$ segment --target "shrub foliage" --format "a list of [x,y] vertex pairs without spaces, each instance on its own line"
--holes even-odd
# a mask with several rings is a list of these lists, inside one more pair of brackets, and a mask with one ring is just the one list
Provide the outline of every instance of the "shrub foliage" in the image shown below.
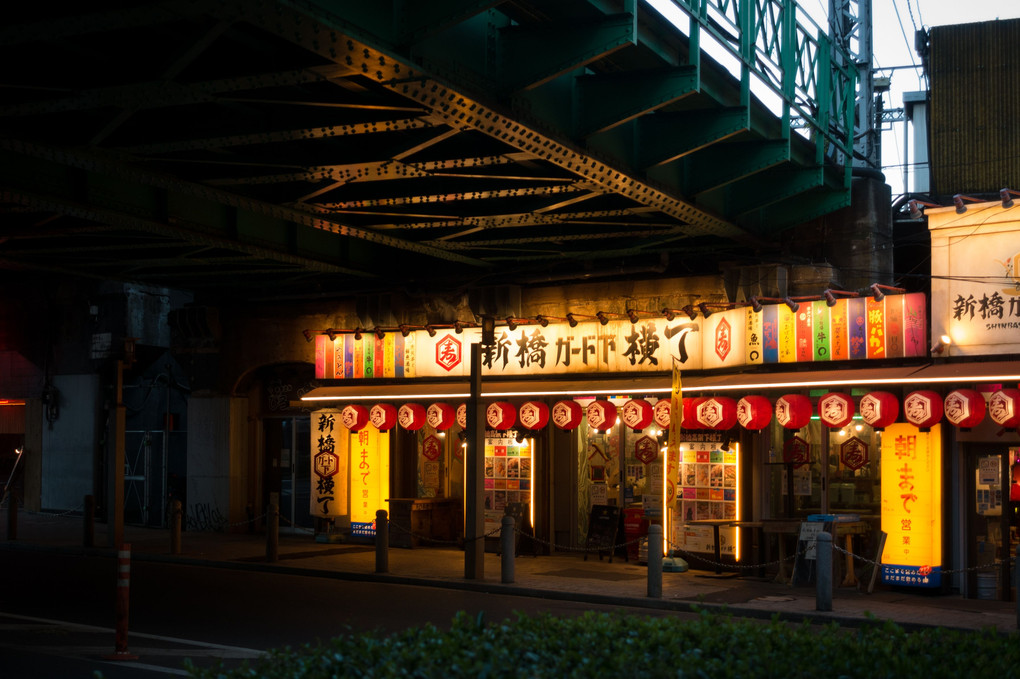
[[258,661],[233,670],[188,668],[191,675],[200,679],[328,679],[346,677],[364,679],[469,677],[473,679],[530,678],[651,677],[700,678],[717,677],[811,679],[822,677],[893,679],[982,676],[991,677],[1015,676],[1020,664],[1020,635],[1014,633],[958,631],[936,628],[908,632],[894,623],[872,620],[858,628],[780,622],[751,620],[704,612],[694,620],[677,617],[623,616],[590,612],[577,617],[524,616],[494,624],[460,613],[446,631],[430,625],[394,634],[348,632],[324,643],[274,650]]

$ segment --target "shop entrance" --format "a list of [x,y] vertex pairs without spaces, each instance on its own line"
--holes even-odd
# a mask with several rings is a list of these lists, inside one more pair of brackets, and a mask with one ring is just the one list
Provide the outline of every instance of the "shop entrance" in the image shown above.
[[263,419],[265,448],[267,503],[277,493],[280,515],[280,527],[282,531],[313,528],[310,509],[310,422],[308,417],[268,418]]
[[975,444],[968,447],[967,558],[967,575],[966,590],[970,598],[1012,600],[1013,596],[1011,560],[1018,544],[1018,508],[1020,504],[1020,448],[988,444]]

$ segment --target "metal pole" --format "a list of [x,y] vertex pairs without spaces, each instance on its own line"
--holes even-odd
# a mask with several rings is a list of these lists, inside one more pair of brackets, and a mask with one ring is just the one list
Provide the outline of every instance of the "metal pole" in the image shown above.
[[515,575],[514,571],[515,563],[515,518],[506,514],[502,519],[501,524],[501,583],[508,584],[515,582]]
[[131,549],[131,544],[123,544],[118,547],[118,571],[117,578],[115,648],[114,653],[104,657],[111,660],[133,660],[139,657],[129,653],[127,644],[128,632],[129,597]]
[[376,555],[376,565],[375,572],[380,573],[388,573],[388,558],[389,536],[388,518],[386,510],[377,510],[376,515],[376,537],[375,541]]
[[83,547],[88,548],[94,547],[95,543],[95,530],[94,526],[95,510],[95,500],[93,495],[85,495],[83,505]]
[[647,556],[648,560],[647,591],[647,596],[651,598],[662,598],[663,527],[659,524],[651,524],[648,530],[648,543]]
[[484,579],[484,506],[482,500],[484,484],[484,471],[483,460],[485,445],[484,415],[481,398],[481,345],[475,342],[471,347],[471,395],[467,404],[467,429],[469,433],[468,446],[465,452],[465,479],[466,483],[465,514],[465,579]]
[[279,530],[279,509],[276,503],[269,503],[267,511],[267,523],[266,534],[267,544],[266,557],[268,562],[275,562],[278,560]]
[[170,518],[171,540],[171,554],[177,555],[181,554],[182,507],[180,500],[174,499],[171,503],[171,514]]
[[832,536],[828,532],[822,531],[817,534],[816,551],[816,611],[832,611],[832,606],[833,581],[832,576]]
[[117,360],[115,368],[115,413],[113,439],[113,448],[108,471],[108,496],[107,511],[108,533],[108,546],[119,549],[124,537],[124,486],[126,407],[123,402],[123,372],[127,364],[121,360]]

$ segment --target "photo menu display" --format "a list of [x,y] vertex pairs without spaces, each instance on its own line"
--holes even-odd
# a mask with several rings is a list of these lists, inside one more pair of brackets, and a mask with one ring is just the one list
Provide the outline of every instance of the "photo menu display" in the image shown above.
[[521,443],[517,442],[512,431],[504,432],[488,431],[485,441],[484,474],[484,505],[486,529],[486,534],[499,527],[508,503],[530,504],[532,485],[532,453],[527,441]]
[[679,502],[681,513],[681,521],[736,519],[737,467],[737,455],[734,450],[722,451],[715,442],[684,442],[679,468]]

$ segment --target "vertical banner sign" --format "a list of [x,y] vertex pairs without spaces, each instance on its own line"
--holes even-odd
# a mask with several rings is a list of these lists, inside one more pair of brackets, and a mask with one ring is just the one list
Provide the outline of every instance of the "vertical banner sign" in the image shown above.
[[866,328],[866,317],[867,311],[865,298],[851,298],[847,300],[849,333],[849,357],[852,360],[868,358]]
[[779,363],[779,307],[775,305],[769,305],[764,307],[761,313],[763,329],[763,359],[765,363]]
[[763,339],[763,313],[754,312],[751,307],[745,307],[745,314],[746,323],[745,334],[745,363],[749,365],[762,364],[764,360],[763,353],[764,346]]
[[347,489],[347,453],[346,446],[338,445],[338,439],[342,441],[346,438],[347,431],[339,422],[339,410],[320,410],[311,414],[311,482],[310,515],[321,518],[329,518],[346,515],[348,502]]
[[900,295],[893,297],[888,297],[884,300],[885,354],[885,358],[896,358],[904,356],[903,331],[903,319],[905,295]]
[[827,361],[831,359],[830,335],[831,337],[830,324],[829,307],[824,300],[811,302],[811,309],[814,317],[812,330],[814,339],[813,346],[814,352],[813,361]]
[[813,312],[812,305],[808,303],[801,303],[797,312],[795,312],[796,356],[796,362],[809,362],[813,360],[814,348],[813,325],[814,316]]
[[912,293],[904,296],[903,326],[904,330],[904,355],[910,357],[926,356],[928,350],[927,337],[926,338],[927,326],[926,299],[923,293]]
[[350,434],[351,486],[350,518],[352,535],[374,536],[376,512],[381,509],[388,509],[385,499],[389,497],[389,433],[380,433],[372,424],[357,432]]
[[888,536],[881,561],[883,581],[889,584],[933,588],[941,586],[942,529],[941,524],[941,438],[940,425],[933,426],[930,432],[920,432],[914,425],[899,423],[885,427],[881,445],[881,527]]
[[829,315],[830,329],[830,360],[847,360],[849,356],[849,337],[848,318],[849,300],[843,300],[830,309]]
[[797,320],[793,311],[785,304],[775,305],[778,316],[779,340],[779,363],[785,363],[796,362],[797,358],[796,335],[796,328]]
[[876,301],[873,297],[866,297],[867,358],[878,359],[886,357],[885,344],[885,300]]
[[[670,468],[666,470],[667,482],[674,490],[672,507],[668,509],[664,506],[664,520],[670,525],[675,526],[679,523],[676,519],[677,512],[670,510],[681,505],[676,500],[682,493],[675,490],[682,488],[679,471],[681,467],[680,463],[680,455],[681,427],[683,408],[681,368],[679,362],[674,358],[672,366],[672,376],[670,406],[670,424],[667,449],[668,460],[676,473],[671,475]],[[666,532],[667,540],[671,537],[670,533]],[[668,531],[668,526],[664,526],[664,531]],[[663,504],[667,502],[666,497]]]

